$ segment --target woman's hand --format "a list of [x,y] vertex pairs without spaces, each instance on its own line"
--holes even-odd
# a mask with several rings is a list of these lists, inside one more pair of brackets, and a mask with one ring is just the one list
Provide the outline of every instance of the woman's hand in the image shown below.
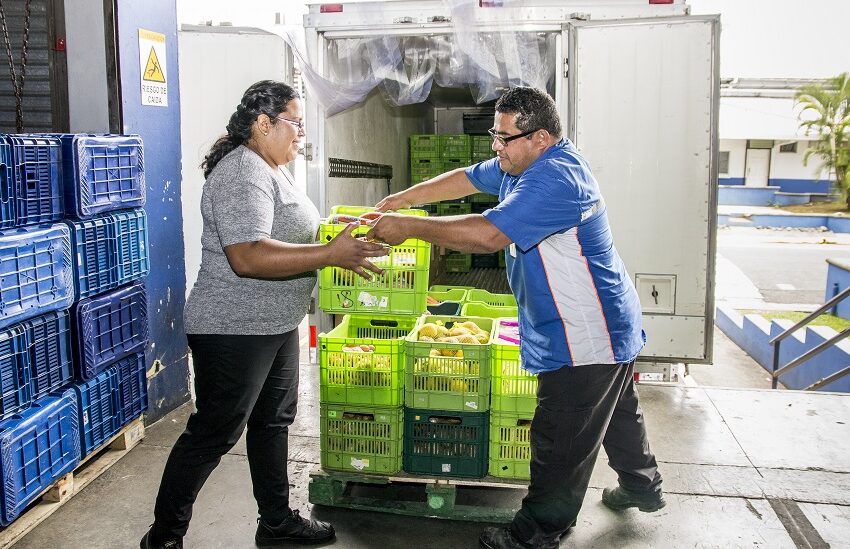
[[391,210],[396,210],[410,208],[411,204],[408,200],[402,197],[404,191],[387,196],[383,199],[374,207],[377,212],[385,212]]
[[388,255],[389,247],[383,244],[372,242],[353,236],[353,231],[360,226],[359,222],[351,222],[327,244],[329,255],[329,264],[351,270],[367,280],[372,280],[372,274],[367,271],[383,275],[383,270],[372,263],[368,258]]

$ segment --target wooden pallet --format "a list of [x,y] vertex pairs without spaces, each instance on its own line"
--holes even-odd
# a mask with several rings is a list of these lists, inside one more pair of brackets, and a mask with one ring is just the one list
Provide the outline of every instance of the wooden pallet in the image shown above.
[[487,477],[480,479],[467,479],[420,476],[403,473],[387,476],[330,471],[318,467],[310,474],[309,501],[314,504],[416,516],[499,523],[510,522],[519,507],[520,499],[525,493],[527,482]]
[[5,528],[0,528],[0,549],[4,549],[13,545],[62,506],[71,498],[96,479],[124,456],[141,441],[145,433],[143,418],[139,417],[125,426],[97,450],[85,457],[75,470],[65,475],[41,493],[27,509],[11,524]]

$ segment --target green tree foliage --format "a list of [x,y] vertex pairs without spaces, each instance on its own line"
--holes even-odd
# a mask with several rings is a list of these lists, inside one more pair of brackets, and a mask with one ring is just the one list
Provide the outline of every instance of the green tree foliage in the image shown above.
[[803,160],[806,166],[811,156],[816,156],[821,162],[819,168],[822,173],[835,174],[834,187],[840,191],[850,211],[850,74],[844,73],[827,80],[824,84],[812,84],[800,88],[795,95],[797,105],[801,107],[800,116],[800,128],[805,130],[806,135],[815,135],[818,137],[805,152]]

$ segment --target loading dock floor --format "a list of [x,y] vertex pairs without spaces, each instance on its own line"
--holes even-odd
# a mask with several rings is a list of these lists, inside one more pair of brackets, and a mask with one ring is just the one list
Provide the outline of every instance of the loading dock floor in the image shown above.
[[[576,528],[562,540],[561,547],[611,548],[746,547],[784,548],[807,547],[850,547],[850,395],[750,389],[642,384],[639,389],[653,448],[661,464],[668,507],[652,515],[632,510],[616,514],[600,504],[601,489],[616,480],[601,454]],[[15,545],[15,549],[135,547],[151,520],[154,497],[170,447],[183,428],[191,405],[185,405],[149,428],[142,443]],[[316,506],[311,510],[316,517],[332,521],[338,531],[333,547],[357,549],[366,548],[475,548],[482,524]],[[189,548],[252,548],[256,517],[243,439],[227,454],[201,493],[185,546]],[[290,433],[292,505],[306,510],[308,477],[319,461],[317,367],[303,364],[298,418]],[[500,492],[518,506],[523,490],[504,490]]]

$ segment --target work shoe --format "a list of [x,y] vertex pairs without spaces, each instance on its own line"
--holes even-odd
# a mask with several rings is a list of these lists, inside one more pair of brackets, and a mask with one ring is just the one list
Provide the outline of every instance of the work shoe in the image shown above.
[[658,491],[637,492],[631,491],[620,486],[614,489],[604,488],[602,496],[602,502],[611,509],[619,511],[633,507],[637,507],[641,512],[655,512],[665,507],[666,503],[660,490]]
[[261,547],[280,545],[284,543],[305,544],[321,543],[332,539],[335,535],[334,528],[328,523],[301,517],[298,510],[293,510],[289,516],[278,526],[271,526],[261,518],[258,519],[258,526],[255,538],[256,544]]
[[515,537],[509,528],[501,527],[487,527],[479,538],[479,544],[482,549],[556,549],[560,546],[558,538],[542,540],[531,540],[528,542],[521,541]]
[[149,530],[143,537],[140,542],[140,549],[183,549],[182,538],[174,538],[158,544],[151,543],[151,530]]

